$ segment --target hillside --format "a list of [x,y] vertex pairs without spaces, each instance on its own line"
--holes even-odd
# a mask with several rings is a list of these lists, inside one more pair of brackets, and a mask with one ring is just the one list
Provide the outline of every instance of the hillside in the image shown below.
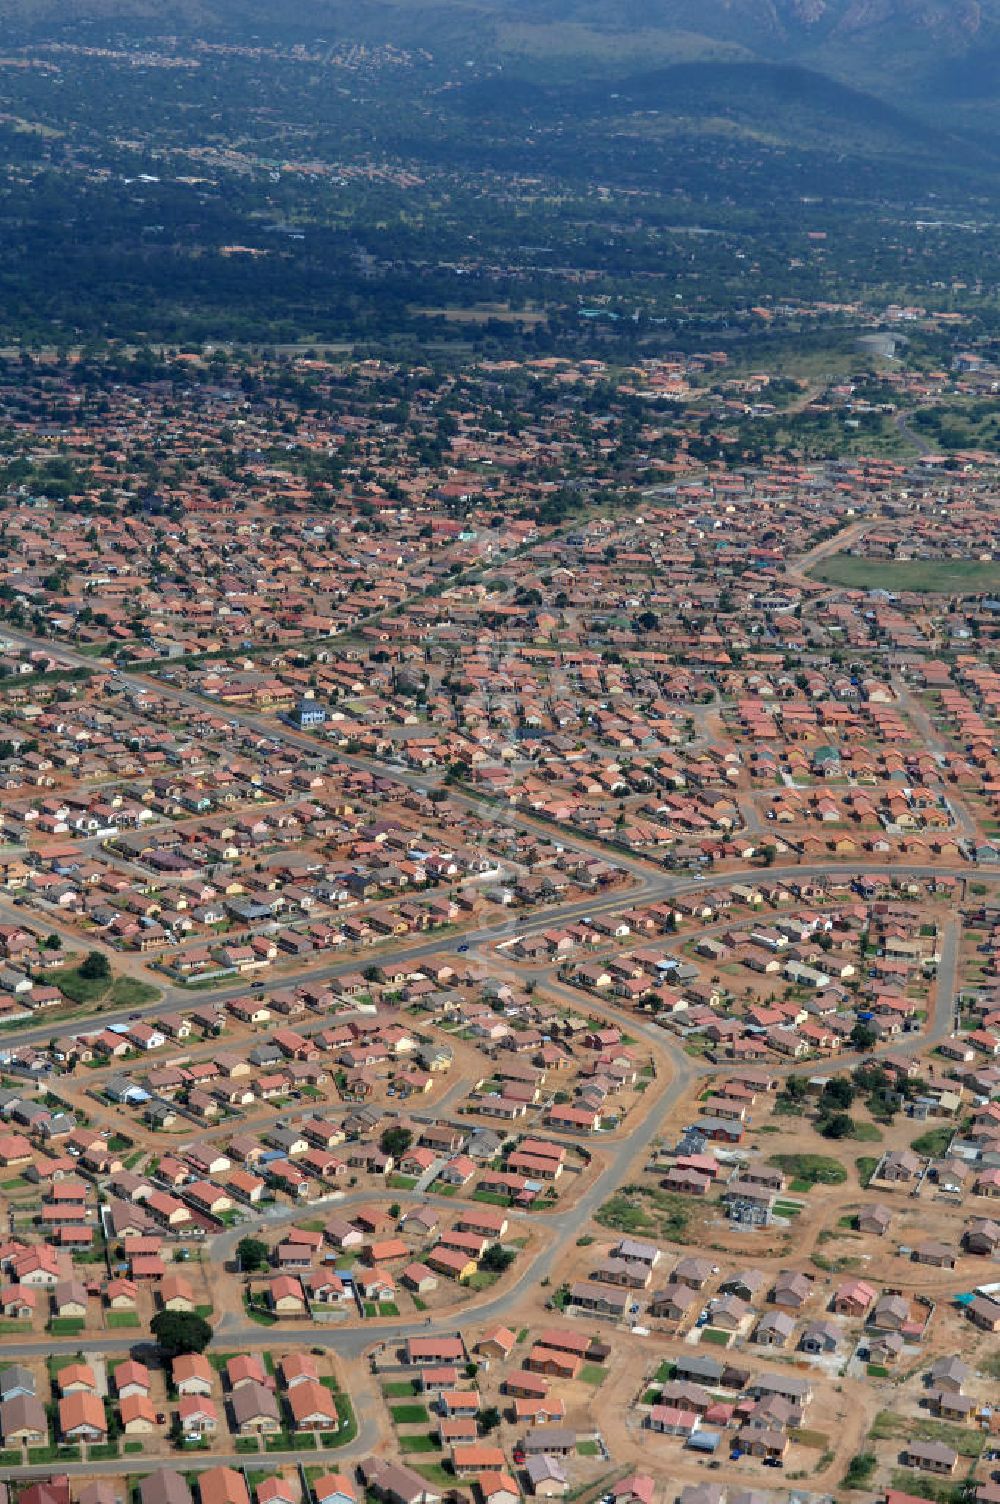
[[1000,0],[619,0],[611,7],[602,0],[365,0],[291,0],[277,8],[267,0],[17,0],[5,0],[5,25],[12,30],[65,32],[90,23],[241,34],[251,31],[270,36],[326,35],[403,43],[474,48],[477,53],[528,66],[539,61],[588,61],[596,68],[722,56],[795,61],[840,73],[846,79],[895,95],[949,66],[958,78],[968,68],[997,80],[990,52],[1000,45]]
[[[611,7],[603,0],[362,0],[289,0],[277,7],[268,0],[5,0],[5,28],[9,39],[30,40],[41,36],[93,40],[115,33],[201,35],[217,39],[356,41],[428,50],[446,67],[474,63],[535,82],[620,79],[679,64],[736,63],[792,65],[845,86],[866,117],[886,102],[902,113],[879,124],[897,135],[915,116],[959,139],[975,137],[991,155],[1000,118],[1000,0],[619,0]],[[837,95],[822,88],[827,133],[840,128]],[[760,98],[760,79],[730,77],[737,109],[744,91]],[[700,117],[699,100],[688,90],[692,116]]]

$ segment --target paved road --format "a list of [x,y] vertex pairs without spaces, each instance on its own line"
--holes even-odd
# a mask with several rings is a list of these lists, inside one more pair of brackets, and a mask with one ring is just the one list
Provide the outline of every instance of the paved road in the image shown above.
[[937,452],[929,441],[922,435],[914,431],[909,425],[908,416],[904,411],[896,415],[894,422],[898,432],[917,449],[920,456],[926,456]]
[[[571,1240],[621,1182],[633,1161],[650,1148],[665,1118],[699,1078],[732,1071],[731,1063],[694,1062],[670,1033],[639,1019],[629,1021],[630,1032],[646,1040],[658,1063],[658,1075],[646,1094],[647,1109],[633,1133],[619,1139],[595,1137],[587,1143],[601,1159],[601,1168],[576,1202],[533,1219],[542,1242],[517,1270],[516,1278],[438,1322],[373,1322],[345,1328],[310,1326],[308,1343],[356,1359],[378,1342],[398,1344],[408,1336],[453,1330],[456,1323],[500,1321],[542,1279],[548,1278]],[[513,923],[508,915],[468,933],[438,937],[392,949],[393,959],[408,963],[453,951],[460,942],[486,971],[510,968],[509,957],[499,964],[490,949],[505,932],[530,935],[589,916],[699,890],[702,884],[689,876],[666,873],[644,858],[627,858],[596,843],[558,834],[564,844],[600,853],[633,875],[634,887],[555,906]],[[912,1054],[951,1031],[957,970],[959,927],[955,918],[945,926],[934,1011],[926,1032],[867,1053],[864,1058],[883,1053]],[[226,711],[229,719],[264,734],[411,786],[428,787],[434,782],[429,777],[346,757],[309,737],[264,718]],[[219,1322],[212,1344],[221,1350],[301,1345],[303,1327],[261,1326],[228,1312]],[[832,875],[844,877],[890,870],[885,862],[856,864],[818,863],[769,868],[751,875],[758,880],[795,881]],[[370,1450],[378,1434],[373,1391],[356,1394],[361,1430],[356,1442],[341,1451],[311,1454],[309,1461],[344,1461]],[[287,1208],[287,1218],[253,1218],[207,1242],[209,1257],[216,1263],[232,1257],[237,1240],[255,1227],[301,1218],[303,1208]],[[74,1354],[81,1339],[4,1342],[4,1359]],[[139,1010],[111,1010],[100,1015],[100,1024],[192,1004],[193,994],[167,986],[165,999]],[[617,1018],[600,1000],[561,986],[547,968],[534,973],[577,1008]],[[200,710],[207,704],[200,696],[134,674],[126,677],[135,689],[155,686],[158,693]],[[300,976],[319,981],[358,969],[359,959],[355,955],[320,969],[304,968]],[[108,1333],[93,1344],[109,1356],[125,1354],[143,1343]],[[916,876],[969,876],[976,869],[894,865]],[[19,1042],[47,1040],[53,1032],[52,1022],[11,1035]],[[553,834],[551,828],[503,809],[502,818],[512,824]],[[66,1472],[86,1474],[108,1471],[109,1463],[65,1464]],[[245,982],[207,993],[217,1001],[247,993]],[[149,1470],[157,1461],[129,1458],[118,1466],[129,1472]],[[745,871],[710,875],[713,887],[747,878]],[[171,1459],[170,1466],[204,1467],[203,1456]],[[52,1468],[9,1469],[16,1477],[47,1476]],[[330,1201],[338,1207],[372,1199],[369,1192]],[[60,648],[60,656],[93,669],[93,660]],[[430,1193],[416,1199],[453,1208],[455,1203]],[[17,919],[22,912],[0,899],[0,914]],[[799,1062],[772,1068],[780,1075],[802,1068]],[[842,1070],[863,1057],[851,1054],[837,1060]],[[479,801],[462,795],[469,808],[480,810]],[[843,535],[822,548],[831,551],[845,540]],[[248,1459],[234,1456],[226,1460],[237,1466]],[[295,976],[281,978],[282,985],[294,985]]]
[[[903,711],[922,739],[933,756],[940,759],[949,759],[954,756],[954,751],[937,729],[926,709],[903,681],[897,677],[893,681],[893,689]],[[958,834],[973,845],[980,839],[974,820],[958,794],[950,788],[947,794],[949,805],[953,813]]]

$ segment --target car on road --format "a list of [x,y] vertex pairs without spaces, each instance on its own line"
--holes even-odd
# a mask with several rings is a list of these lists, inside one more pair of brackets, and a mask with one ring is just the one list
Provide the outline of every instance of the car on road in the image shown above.
[[468,952],[470,948],[469,943],[464,942],[458,945],[457,949],[459,953],[464,953]]

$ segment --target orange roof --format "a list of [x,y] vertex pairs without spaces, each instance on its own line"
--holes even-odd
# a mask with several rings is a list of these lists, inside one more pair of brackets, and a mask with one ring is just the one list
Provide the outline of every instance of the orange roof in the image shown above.
[[198,1481],[202,1504],[249,1504],[249,1497],[246,1485],[240,1473],[229,1467],[219,1466],[208,1470],[201,1474]]
[[147,1395],[141,1394],[125,1395],[119,1402],[119,1408],[122,1424],[126,1425],[135,1420],[145,1420],[155,1425],[156,1415],[155,1408]]
[[85,1390],[80,1390],[64,1396],[59,1403],[59,1428],[63,1436],[70,1435],[80,1427],[85,1426],[106,1435],[107,1425],[103,1404],[98,1396]]

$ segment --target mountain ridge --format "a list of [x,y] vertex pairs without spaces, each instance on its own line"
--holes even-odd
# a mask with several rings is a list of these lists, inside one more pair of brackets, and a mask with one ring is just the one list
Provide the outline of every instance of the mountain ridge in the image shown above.
[[[253,34],[268,40],[326,39],[429,49],[444,64],[470,61],[534,77],[626,75],[640,68],[703,60],[796,63],[929,118],[943,119],[946,104],[964,111],[972,98],[1000,109],[1000,0],[617,0],[612,8],[603,0],[332,0],[287,0],[278,8],[268,0],[5,0],[5,30],[13,40],[84,36],[118,30],[139,35],[201,35],[242,40]],[[982,135],[996,128],[992,115],[981,127]]]

